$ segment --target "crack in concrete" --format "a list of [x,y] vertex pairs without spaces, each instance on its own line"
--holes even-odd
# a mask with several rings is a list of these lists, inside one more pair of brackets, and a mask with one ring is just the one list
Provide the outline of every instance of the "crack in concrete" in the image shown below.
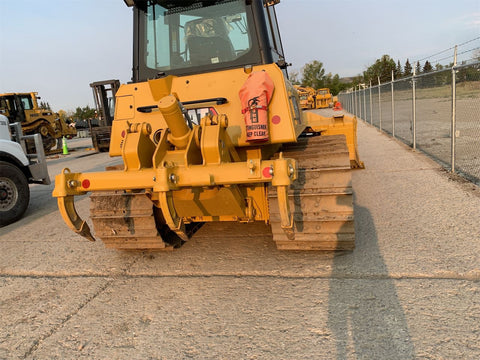
[[117,276],[114,275],[110,276],[106,275],[102,276],[64,276],[66,275],[58,276],[30,276],[26,275],[18,276],[10,276],[0,275],[0,278],[8,277],[23,278],[34,278],[39,279],[46,278],[44,279],[53,278],[97,278],[106,280],[105,284],[98,289],[95,293],[85,299],[85,301],[81,302],[78,307],[64,317],[60,322],[60,323],[54,326],[45,334],[34,340],[32,345],[21,358],[25,359],[32,355],[37,350],[41,343],[56,333],[60,329],[71,319],[112,285],[116,280],[124,278],[129,269],[135,264],[138,259],[134,259],[123,271],[125,274]]
[[114,278],[112,282],[117,280],[163,278],[177,278],[181,279],[192,278],[236,278],[240,277],[245,278],[300,279],[353,280],[441,280],[480,281],[480,273],[476,272],[461,274],[441,274],[437,275],[427,274],[338,274],[325,273],[313,274],[292,273],[288,274],[268,273],[258,273],[240,272],[232,273],[210,272],[183,273],[185,274],[163,272],[165,273],[150,274],[146,273],[142,274],[90,274],[63,274],[59,275],[53,274],[1,274],[0,278],[24,278],[43,279],[94,278],[103,279]]
[[61,328],[73,317],[77,314],[87,305],[96,298],[110,286],[114,282],[113,278],[112,280],[108,281],[101,287],[91,296],[89,297],[77,307],[74,311],[67,314],[64,319],[61,320],[60,323],[54,326],[45,334],[41,336],[33,342],[32,346],[28,350],[21,358],[25,359],[34,353],[41,343],[42,342],[50,337],[54,334]]

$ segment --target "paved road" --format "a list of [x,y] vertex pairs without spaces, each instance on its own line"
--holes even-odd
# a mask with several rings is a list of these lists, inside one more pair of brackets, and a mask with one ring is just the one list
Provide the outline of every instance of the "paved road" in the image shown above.
[[[205,225],[195,238],[178,251],[162,253],[122,252],[105,249],[100,242],[90,243],[72,233],[62,222],[50,193],[53,187],[33,186],[31,205],[24,219],[0,230],[0,359],[371,359],[479,359],[480,353],[480,192],[477,187],[451,177],[430,160],[381,134],[374,127],[359,124],[360,155],[368,168],[354,172],[356,251],[334,254],[277,251],[261,225],[235,225],[238,236],[225,238],[218,229],[213,235]],[[119,162],[84,149],[85,141],[81,139],[68,142],[76,151],[49,161],[50,173],[55,174],[67,165],[74,171],[96,171]],[[78,202],[79,212],[87,218],[89,202],[86,197]]]

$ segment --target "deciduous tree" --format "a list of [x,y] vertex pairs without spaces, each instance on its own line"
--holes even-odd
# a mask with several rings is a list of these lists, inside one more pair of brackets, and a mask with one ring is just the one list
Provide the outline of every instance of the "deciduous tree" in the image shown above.
[[302,77],[301,81],[303,86],[309,86],[317,89],[325,87],[325,70],[323,67],[323,63],[319,61],[315,60],[311,62],[306,64],[305,65],[302,70]]
[[91,108],[87,105],[85,107],[81,108],[82,107],[77,107],[75,112],[72,116],[76,119],[85,120],[96,117],[95,116],[95,109]]
[[395,71],[396,67],[395,61],[388,55],[384,55],[379,59],[377,59],[375,63],[368,68],[364,73],[364,80],[366,84],[371,80],[375,82],[379,76],[381,82],[387,82],[391,80],[392,71]]

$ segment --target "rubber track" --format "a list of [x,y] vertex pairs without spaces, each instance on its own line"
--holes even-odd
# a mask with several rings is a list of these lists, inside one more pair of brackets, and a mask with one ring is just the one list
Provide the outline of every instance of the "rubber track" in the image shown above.
[[351,181],[351,173],[348,149],[344,135],[333,135],[301,138],[298,143],[285,145],[282,149],[284,158],[296,158],[298,168],[298,178],[291,186],[289,192],[290,210],[294,215],[295,240],[289,240],[281,229],[277,195],[274,187],[269,187],[270,222],[274,240],[278,249],[283,250],[352,250],[355,245],[353,202],[353,195]]

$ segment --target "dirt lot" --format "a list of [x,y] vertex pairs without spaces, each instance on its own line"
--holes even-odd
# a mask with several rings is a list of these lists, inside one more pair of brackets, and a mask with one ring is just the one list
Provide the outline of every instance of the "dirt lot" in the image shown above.
[[[178,251],[159,253],[121,252],[105,249],[100,242],[90,243],[71,232],[62,221],[50,193],[53,187],[33,186],[30,208],[22,220],[0,230],[0,359],[476,359],[480,358],[480,192],[478,187],[454,179],[429,160],[364,124],[359,124],[360,155],[368,168],[354,172],[356,251],[333,254],[310,252],[280,252],[275,249],[270,236],[264,234],[264,225],[236,225],[206,226],[189,242]],[[118,163],[106,154],[95,154],[85,149],[88,145],[85,139],[76,139],[69,142],[72,153],[48,160],[52,178],[66,165],[74,171],[100,171],[104,166]],[[80,213],[88,218],[89,199],[85,197],[77,202]]]

